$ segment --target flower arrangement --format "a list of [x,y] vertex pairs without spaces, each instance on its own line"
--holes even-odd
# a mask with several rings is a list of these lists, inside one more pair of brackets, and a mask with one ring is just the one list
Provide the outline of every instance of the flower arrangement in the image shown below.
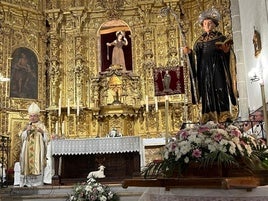
[[164,176],[171,176],[175,171],[181,176],[190,164],[194,163],[205,169],[216,164],[218,168],[225,167],[237,167],[241,166],[241,161],[248,169],[253,170],[257,168],[261,168],[268,169],[267,166],[268,151],[264,141],[248,136],[243,136],[237,126],[218,124],[211,121],[203,125],[195,125],[190,128],[186,128],[179,131],[176,136],[167,143],[163,155],[163,160],[150,163],[143,171],[144,176],[159,176],[160,174],[164,174]]
[[109,187],[98,182],[93,178],[91,178],[87,180],[88,181],[76,185],[73,190],[73,194],[70,195],[68,201],[118,201],[120,200],[117,194],[111,191]]

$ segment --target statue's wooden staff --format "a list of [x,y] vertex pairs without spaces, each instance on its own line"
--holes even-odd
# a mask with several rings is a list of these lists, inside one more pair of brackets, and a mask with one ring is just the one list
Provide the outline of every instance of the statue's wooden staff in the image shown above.
[[[163,17],[168,15],[169,13],[174,16],[178,24],[178,28],[181,35],[182,41],[182,46],[184,47],[188,47],[187,44],[185,33],[183,32],[183,28],[180,22],[180,20],[177,14],[168,6],[163,8],[160,11],[160,15],[163,16]],[[190,60],[188,55],[184,55],[184,59],[186,59],[186,62],[190,72],[191,80],[193,88],[194,97],[196,101],[196,102],[198,106],[198,98],[197,93],[196,86],[193,73],[191,66]]]

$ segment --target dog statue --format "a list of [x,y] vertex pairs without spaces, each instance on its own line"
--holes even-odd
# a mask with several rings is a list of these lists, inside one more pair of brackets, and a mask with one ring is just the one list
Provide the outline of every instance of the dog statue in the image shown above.
[[102,164],[101,166],[100,164],[99,169],[98,171],[93,171],[88,174],[87,179],[92,178],[105,178],[104,171],[105,168]]

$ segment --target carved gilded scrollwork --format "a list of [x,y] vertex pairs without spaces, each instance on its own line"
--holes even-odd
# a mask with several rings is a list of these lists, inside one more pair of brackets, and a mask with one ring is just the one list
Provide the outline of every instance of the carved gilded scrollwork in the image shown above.
[[125,0],[98,0],[98,5],[106,10],[106,15],[108,19],[117,19],[119,18],[121,14],[119,10],[123,8]]
[[47,19],[50,25],[50,32],[52,33],[56,33],[58,32],[63,19],[63,15],[60,9],[54,9],[50,10],[47,10],[46,12],[47,16],[46,20]]
[[87,13],[84,7],[72,7],[74,8],[70,8],[70,11],[72,15],[74,27],[76,27],[76,30],[80,32],[81,30],[82,32],[83,24],[84,24],[87,17]]
[[59,98],[61,98],[58,95],[60,92],[61,91],[59,87],[60,86],[60,82],[62,78],[62,73],[60,69],[60,66],[59,59],[61,47],[59,38],[53,34],[53,35],[50,36],[50,46],[49,65],[49,75],[51,86],[50,91],[51,95],[50,106],[52,107],[56,107]]
[[[172,103],[169,110],[169,125],[171,133],[175,133],[179,128],[182,122],[186,120],[198,121],[199,108],[190,104],[189,74],[185,65],[181,60],[181,54],[180,49],[183,45],[180,30],[186,35],[187,45],[192,47],[195,40],[201,31],[200,25],[196,22],[201,11],[213,6],[221,12],[223,19],[218,29],[227,36],[232,34],[230,15],[230,0],[177,1],[173,0],[156,1],[150,0],[143,1],[133,0],[107,0],[85,1],[54,0],[46,1],[45,6],[33,1],[21,1],[21,6],[1,1],[0,8],[1,35],[0,40],[0,70],[9,77],[10,68],[5,61],[11,56],[13,51],[19,47],[27,47],[37,54],[38,62],[38,96],[37,100],[16,99],[6,96],[4,103],[8,106],[7,112],[0,116],[2,124],[8,123],[6,127],[15,136],[16,126],[21,126],[18,121],[24,118],[18,114],[25,110],[31,101],[36,101],[40,103],[44,116],[49,116],[45,119],[50,132],[55,132],[55,122],[65,122],[65,138],[72,138],[105,136],[106,132],[113,126],[119,125],[123,135],[138,135],[142,137],[160,137],[165,131],[164,97],[158,97],[159,110],[155,111],[154,98],[154,87],[153,72],[155,68],[184,65],[184,77],[187,95],[181,94],[171,96]],[[131,58],[127,58],[133,66],[130,72],[123,72],[115,66],[101,70],[103,49],[102,50],[101,32],[113,33],[121,28],[130,32],[129,38],[131,42],[130,50],[132,51]],[[173,16],[161,17],[160,10],[168,5],[178,16],[179,22]],[[149,101],[149,110],[146,114],[145,98],[147,94]],[[121,81],[112,84],[114,78]],[[61,116],[57,115],[59,110],[58,105],[61,109]],[[7,86],[7,95],[11,91]],[[16,152],[15,145],[11,146]],[[13,122],[17,117],[17,124]],[[115,24],[120,21],[125,23]],[[60,93],[62,96],[59,104]],[[188,110],[183,110],[186,105]],[[47,58],[47,64],[43,61]],[[46,41],[43,37],[48,36]]]

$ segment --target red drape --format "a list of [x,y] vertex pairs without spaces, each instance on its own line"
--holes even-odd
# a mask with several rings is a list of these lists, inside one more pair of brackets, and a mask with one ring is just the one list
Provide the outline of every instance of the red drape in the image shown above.
[[[185,93],[184,80],[183,71],[183,67],[181,66],[175,66],[177,67],[167,68],[158,68],[154,69],[154,77],[155,95],[158,96],[168,95],[179,94],[183,94]],[[170,77],[170,83],[168,89],[169,90],[165,89],[165,81],[164,81],[166,72]]]

